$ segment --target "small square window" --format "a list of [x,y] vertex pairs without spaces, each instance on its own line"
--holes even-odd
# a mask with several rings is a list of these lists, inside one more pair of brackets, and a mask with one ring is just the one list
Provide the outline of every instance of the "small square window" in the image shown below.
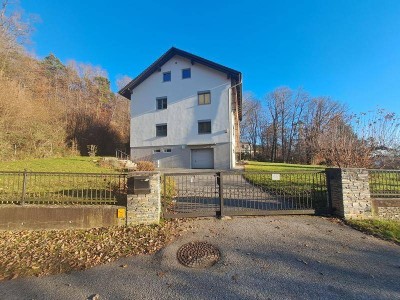
[[171,81],[171,73],[170,71],[168,72],[164,72],[163,75],[163,82],[167,82]]
[[191,77],[191,69],[189,68],[185,69],[182,69],[182,79],[192,78]]
[[167,124],[157,124],[156,127],[156,136],[159,137],[163,137],[167,136]]
[[163,98],[158,98],[156,99],[157,105],[157,110],[160,110],[167,109],[167,97],[161,97]]
[[202,92],[198,92],[198,104],[201,105],[206,105],[211,103],[211,95],[209,91],[206,91]]
[[211,132],[211,121],[209,120],[205,120],[203,121],[198,121],[198,134],[210,134]]
[[170,153],[173,151],[169,148],[165,149],[162,151],[166,153]]

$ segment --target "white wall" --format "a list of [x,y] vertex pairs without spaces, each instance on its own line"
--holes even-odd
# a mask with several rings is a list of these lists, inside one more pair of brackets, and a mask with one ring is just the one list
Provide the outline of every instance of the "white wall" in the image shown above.
[[[228,93],[231,82],[227,75],[199,64],[191,65],[190,60],[176,56],[163,65],[160,72],[154,73],[133,90],[131,101],[131,147],[142,147],[197,144],[218,143],[225,143],[230,142],[229,136],[232,132],[232,125],[229,125],[228,109]],[[198,105],[197,91],[211,90],[211,105]],[[199,135],[197,123],[198,120],[211,120],[212,128],[212,133]],[[156,137],[156,124],[168,123],[168,137]],[[168,108],[164,110],[156,110],[156,97],[168,97]],[[181,69],[191,68],[191,79],[182,79]],[[171,82],[163,82],[163,72],[171,71]]]

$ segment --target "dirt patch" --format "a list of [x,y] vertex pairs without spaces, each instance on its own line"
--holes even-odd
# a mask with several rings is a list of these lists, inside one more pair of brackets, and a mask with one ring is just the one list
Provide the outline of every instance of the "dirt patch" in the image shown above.
[[180,220],[165,221],[158,226],[137,226],[98,228],[87,230],[64,230],[16,231],[0,231],[0,280],[11,279],[26,276],[40,276],[90,268],[96,265],[107,263],[122,257],[156,252],[181,233],[184,221]]

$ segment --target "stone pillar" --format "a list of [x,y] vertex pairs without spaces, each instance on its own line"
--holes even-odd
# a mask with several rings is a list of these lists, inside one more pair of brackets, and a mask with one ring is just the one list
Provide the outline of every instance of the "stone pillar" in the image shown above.
[[[127,225],[150,224],[158,224],[160,220],[161,208],[161,197],[160,193],[161,189],[160,184],[160,172],[132,172],[128,177],[127,209],[126,217]],[[144,176],[149,178],[150,188],[150,193],[142,194],[134,194],[133,189],[133,181],[132,179],[136,176]]]
[[340,169],[334,168],[336,169],[327,169],[330,197],[332,205],[333,213],[346,219],[357,218],[368,218],[372,216],[372,201],[370,197],[370,193],[368,175],[368,170],[360,168],[352,168]]

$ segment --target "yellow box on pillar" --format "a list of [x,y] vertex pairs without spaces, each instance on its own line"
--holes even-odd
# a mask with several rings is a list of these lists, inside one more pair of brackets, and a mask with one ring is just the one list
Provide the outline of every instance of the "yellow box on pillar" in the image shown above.
[[124,208],[118,208],[117,211],[117,218],[125,218],[126,216],[126,209]]

